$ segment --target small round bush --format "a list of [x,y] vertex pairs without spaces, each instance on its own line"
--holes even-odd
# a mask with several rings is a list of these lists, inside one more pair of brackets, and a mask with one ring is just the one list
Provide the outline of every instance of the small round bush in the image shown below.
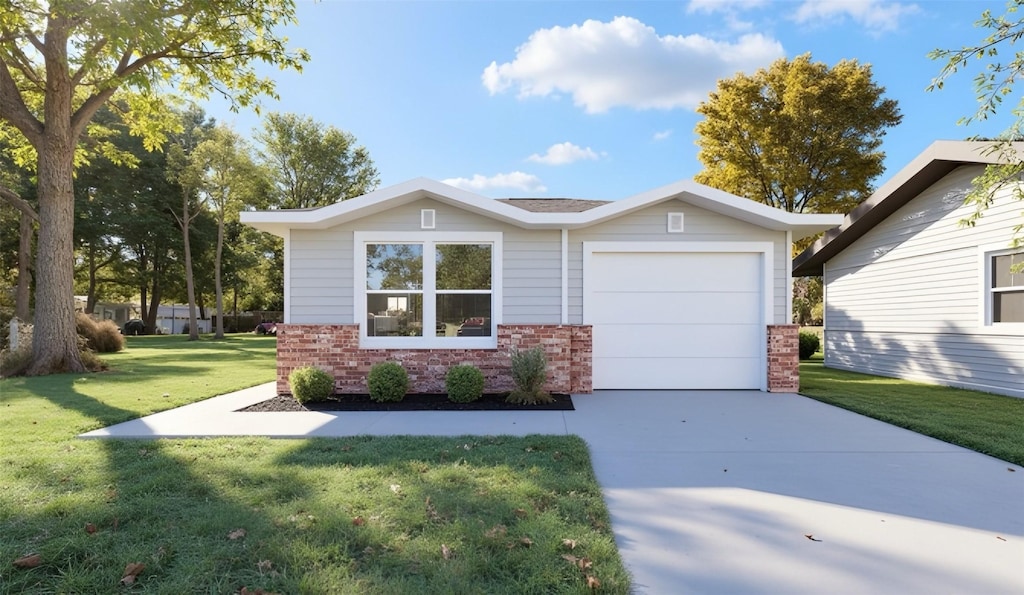
[[458,403],[468,403],[481,398],[485,382],[483,373],[473,365],[464,364],[454,366],[449,369],[445,378],[445,384],[449,400]]
[[298,402],[303,403],[314,401],[322,401],[333,395],[335,389],[333,376],[322,369],[310,366],[294,369],[289,376],[289,382],[293,396]]
[[369,373],[367,383],[371,399],[378,402],[397,402],[403,399],[409,387],[409,380],[408,375],[402,366],[396,362],[381,362],[373,366]]
[[124,339],[118,326],[112,320],[95,321],[89,315],[82,313],[76,313],[76,329],[79,336],[84,338],[86,347],[98,353],[114,353],[122,350],[124,346]]
[[804,360],[809,359],[812,355],[818,351],[820,347],[820,338],[814,333],[801,331],[799,334],[799,359]]

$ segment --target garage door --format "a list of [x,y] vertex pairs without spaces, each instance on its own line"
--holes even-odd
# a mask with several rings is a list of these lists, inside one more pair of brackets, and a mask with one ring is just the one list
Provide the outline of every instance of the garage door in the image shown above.
[[592,252],[585,267],[584,321],[593,326],[593,385],[595,389],[760,389],[763,385],[762,361],[764,349],[763,253],[746,252]]

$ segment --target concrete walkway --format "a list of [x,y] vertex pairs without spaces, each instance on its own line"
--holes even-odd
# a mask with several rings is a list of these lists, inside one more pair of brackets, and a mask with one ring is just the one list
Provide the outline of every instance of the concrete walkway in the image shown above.
[[88,438],[142,438],[241,435],[288,437],[367,435],[578,434],[590,444],[594,466],[611,514],[614,533],[638,593],[1024,593],[1024,470],[1014,465],[794,395],[739,391],[607,391],[574,397],[576,412],[233,413],[235,409],[269,398],[275,389],[268,384],[84,434]]

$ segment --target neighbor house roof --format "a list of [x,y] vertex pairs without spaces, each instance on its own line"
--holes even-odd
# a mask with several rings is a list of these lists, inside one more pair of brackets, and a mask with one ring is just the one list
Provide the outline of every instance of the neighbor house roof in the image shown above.
[[[868,198],[849,213],[838,227],[829,230],[817,241],[793,259],[793,276],[821,275],[824,264],[898,209],[908,203],[926,189],[960,166],[971,164],[993,164],[1006,161],[998,152],[992,152],[993,141],[936,141],[910,163],[897,173]],[[1024,143],[1012,143],[1012,148],[1019,154],[1024,154]]]
[[[528,199],[495,200],[427,178],[417,178],[313,210],[287,210],[249,211],[241,213],[241,221],[255,228],[284,237],[290,229],[325,229],[421,199],[428,198],[526,229],[576,229],[598,224],[661,202],[677,199],[695,206],[772,230],[791,231],[795,240],[812,235],[836,225],[841,221],[841,215],[821,214],[796,214],[783,211],[688,180],[678,182],[616,201],[580,201],[573,199]],[[574,210],[553,209],[572,206]],[[530,201],[518,206],[520,200]],[[548,200],[557,201],[549,205]]]

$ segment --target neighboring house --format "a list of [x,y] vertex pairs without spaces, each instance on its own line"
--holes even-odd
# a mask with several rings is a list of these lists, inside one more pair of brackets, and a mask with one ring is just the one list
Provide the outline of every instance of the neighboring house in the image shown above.
[[1024,203],[1012,199],[1010,187],[999,191],[994,202],[972,228],[960,224],[974,209],[963,201],[973,182],[996,157],[985,153],[990,143],[937,141],[847,216],[843,223],[794,259],[794,276],[823,275],[825,287],[825,366],[1024,397],[1024,274],[1011,274],[1010,265],[1024,263],[1024,249],[1010,249],[1015,226],[1021,224]]
[[[112,320],[120,329],[130,319],[138,317],[138,306],[130,303],[118,303],[98,302],[94,305],[92,315],[95,320]],[[87,304],[87,296],[75,296],[75,305],[76,311],[84,312]]]
[[[615,202],[561,199],[491,199],[422,177],[319,209],[242,212],[242,222],[284,238],[285,322],[278,326],[278,391],[288,392],[287,374],[298,365],[320,365],[333,373],[340,392],[365,392],[365,377],[373,362],[399,360],[410,373],[414,392],[443,392],[443,375],[450,365],[469,362],[483,369],[490,391],[509,387],[509,349],[542,345],[549,359],[549,391],[589,392],[593,389],[796,389],[796,327],[790,323],[790,242],[839,224],[841,215],[794,215],[687,180]],[[775,363],[769,371],[769,343]]]

